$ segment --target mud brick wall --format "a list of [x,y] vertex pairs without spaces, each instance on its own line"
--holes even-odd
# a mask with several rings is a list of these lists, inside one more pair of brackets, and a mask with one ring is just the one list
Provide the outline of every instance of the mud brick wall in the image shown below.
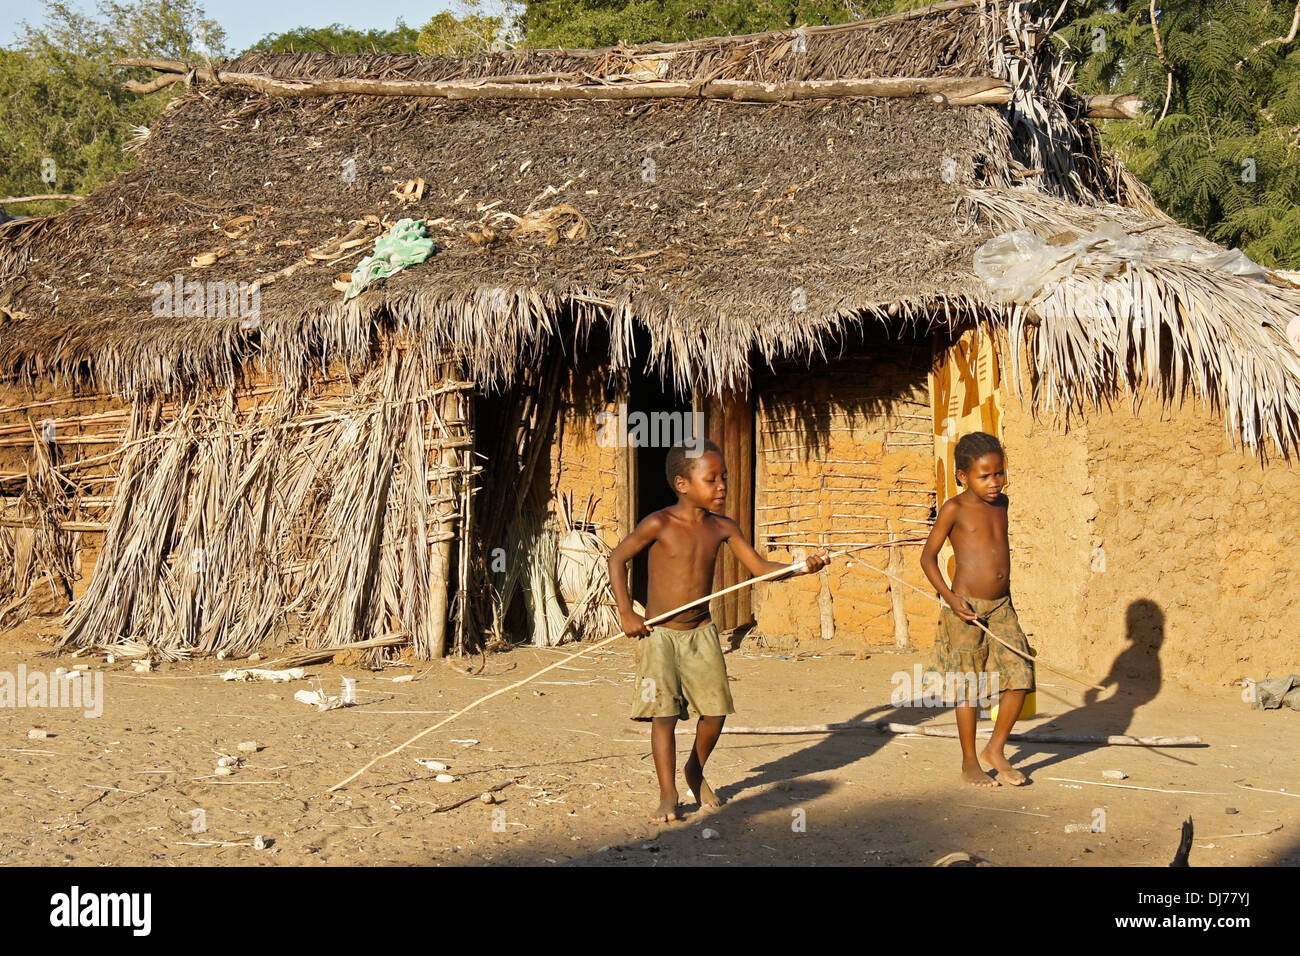
[[[871,355],[835,359],[815,367],[778,366],[757,380],[755,536],[759,550],[772,560],[791,561],[796,551],[874,545],[855,556],[880,568],[893,568],[909,582],[929,589],[919,566],[920,543],[931,527],[934,498],[932,420],[926,376],[931,353],[928,343],[891,343]],[[832,640],[858,645],[891,645],[904,640],[919,648],[932,645],[936,606],[909,589],[902,589],[901,616],[896,614],[888,579],[840,560],[822,574],[760,589],[754,595],[756,627],[761,636],[824,645]],[[888,548],[893,538],[912,542]]]

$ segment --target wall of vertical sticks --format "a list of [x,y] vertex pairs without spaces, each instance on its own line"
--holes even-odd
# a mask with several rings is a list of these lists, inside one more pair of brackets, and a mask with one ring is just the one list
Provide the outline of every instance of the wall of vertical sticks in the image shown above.
[[[25,476],[5,475],[18,494],[5,496],[3,521],[10,551],[30,551],[28,582],[9,581],[9,603],[30,598],[32,579],[62,576],[81,545],[94,552],[93,572],[68,587],[79,592],[63,620],[61,645],[141,650],[166,659],[222,651],[238,656],[273,643],[300,642],[311,648],[353,646],[365,661],[407,644],[423,659],[465,646],[476,627],[466,585],[475,492],[472,383],[458,380],[455,363],[391,342],[367,370],[300,390],[271,386],[208,395],[178,404],[144,403],[101,416],[115,447],[101,457],[97,472],[75,444],[61,440],[58,420],[50,442],[37,435]],[[90,532],[101,540],[83,543],[72,536]]]

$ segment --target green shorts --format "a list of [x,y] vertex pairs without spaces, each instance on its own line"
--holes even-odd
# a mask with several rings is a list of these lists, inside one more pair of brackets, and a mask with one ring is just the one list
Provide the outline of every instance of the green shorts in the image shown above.
[[[955,686],[961,689],[963,675],[986,675],[976,679],[982,699],[985,695],[985,686],[992,696],[1011,690],[1034,691],[1035,685],[1033,665],[1031,661],[995,641],[976,625],[963,622],[946,604],[941,612],[931,671],[955,679]],[[959,595],[985,622],[990,631],[1011,645],[1032,656],[1033,652],[1020,626],[1009,594],[996,599],[982,599]]]
[[649,635],[639,640],[637,647],[635,692],[631,715],[633,720],[649,720],[655,717],[674,717],[682,720],[694,716],[723,716],[734,712],[726,669],[716,626],[711,623],[689,630],[654,627]]

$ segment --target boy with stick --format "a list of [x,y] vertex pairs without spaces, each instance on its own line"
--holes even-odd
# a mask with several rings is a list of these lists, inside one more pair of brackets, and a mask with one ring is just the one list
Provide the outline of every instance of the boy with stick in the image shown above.
[[[641,638],[637,650],[636,687],[632,719],[652,721],[652,750],[660,792],[660,802],[650,819],[662,823],[678,819],[678,793],[675,783],[675,732],[677,721],[698,715],[695,743],[682,773],[703,810],[722,803],[704,779],[703,768],[720,735],[726,716],[734,711],[718,635],[706,601],[685,610],[652,629],[632,608],[627,582],[627,561],[649,547],[648,618],[703,598],[711,592],[718,547],[725,541],[742,564],[756,577],[782,569],[785,565],[763,559],[746,540],[735,521],[720,513],[726,492],[726,467],[719,446],[707,440],[695,457],[680,445],[669,450],[666,466],[667,479],[679,497],[676,504],[649,515],[613,550],[607,562],[624,634]],[[827,559],[817,554],[805,560],[806,574],[821,570]]]
[[[1012,786],[1024,785],[1027,777],[1009,764],[1003,749],[1028,692],[1034,689],[1032,653],[1011,601],[1009,577],[1008,500],[1002,491],[1006,483],[1003,449],[995,437],[979,431],[962,436],[953,452],[956,477],[965,490],[942,504],[919,560],[925,575],[948,604],[941,612],[939,634],[935,645],[936,671],[958,680],[945,682],[958,688],[956,716],[963,757],[962,780],[977,787],[996,787],[1002,779]],[[1000,694],[997,719],[988,744],[977,757],[975,743],[977,712],[968,692],[975,673],[986,674],[989,695]],[[951,589],[945,582],[937,561],[944,539],[951,539],[957,561]],[[992,639],[973,622],[980,620],[1006,645]],[[999,772],[996,781],[982,769],[981,758]]]

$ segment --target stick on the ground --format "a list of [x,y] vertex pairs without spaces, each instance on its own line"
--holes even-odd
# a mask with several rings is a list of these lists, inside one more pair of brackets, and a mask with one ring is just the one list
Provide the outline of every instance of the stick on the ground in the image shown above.
[[[999,643],[1018,655],[1047,670],[1099,691],[1104,691],[1105,687],[1055,667],[1015,647],[995,634],[979,620],[972,622]],[[944,606],[944,601],[922,589],[884,570],[854,558],[848,558],[854,563],[874,571],[911,588],[939,605]]]
[[525,775],[495,785],[480,793],[472,795],[450,804],[443,806],[436,806],[432,812],[441,813],[456,809],[466,804],[480,800],[483,794],[489,794],[498,792],[525,779]]
[[1110,788],[1134,790],[1170,794],[1184,794],[1225,796],[1228,794],[1217,792],[1208,792],[1173,789],[1150,788],[1132,785],[1116,784],[1067,778],[1044,778],[1053,781],[1081,785],[1096,786]]
[[[396,754],[417,741],[491,699],[521,687],[548,672],[609,644],[627,635],[620,633],[583,648],[506,687],[499,689],[476,700],[465,707],[422,731],[392,750],[375,758],[347,778],[330,788],[327,792],[332,792],[342,788],[381,761]],[[795,574],[807,569],[806,560],[758,576],[709,594],[645,621],[646,625],[653,625],[670,619],[683,611],[731,592],[782,576]],[[829,557],[846,554],[847,551],[831,552]]]
[[[872,731],[894,734],[907,734],[932,737],[956,738],[959,733],[954,729],[881,721],[869,722],[845,722],[798,726],[742,727],[724,726],[722,733],[753,735],[793,735]],[[1027,731],[1010,734],[1010,740],[1065,744],[1093,744],[1117,746],[1168,747],[1195,746],[1203,743],[1199,736],[1154,736],[1138,737],[1127,735],[1077,735]],[[694,729],[687,725],[678,725],[677,733],[695,733]],[[984,729],[977,732],[978,737],[989,737],[992,730]]]

